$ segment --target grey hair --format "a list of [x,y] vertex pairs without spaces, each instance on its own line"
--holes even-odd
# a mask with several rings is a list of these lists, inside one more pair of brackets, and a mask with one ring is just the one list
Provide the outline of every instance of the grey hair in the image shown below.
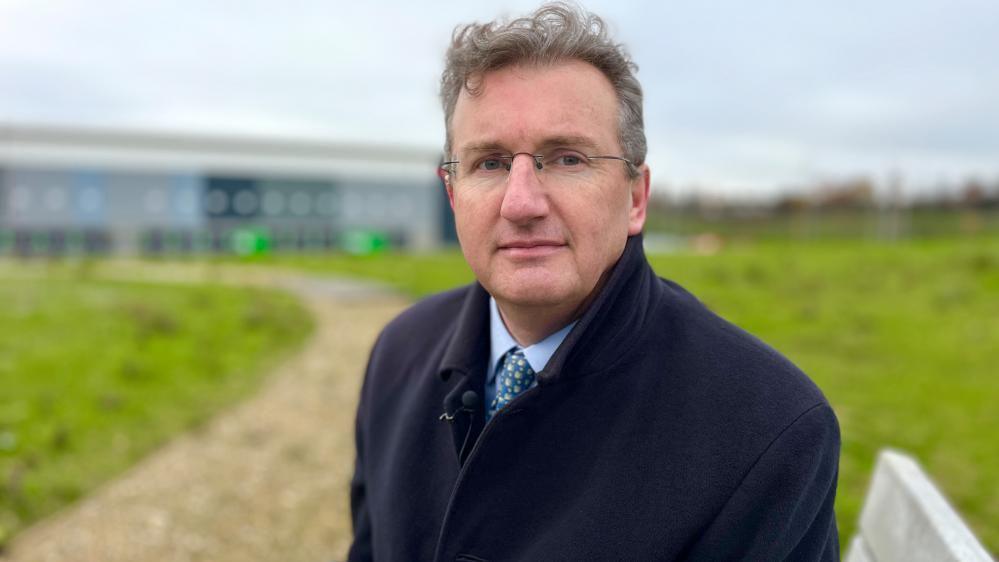
[[638,69],[622,45],[612,41],[602,18],[563,1],[543,4],[532,15],[508,21],[469,24],[456,27],[445,58],[445,68],[442,74],[440,95],[445,115],[446,139],[444,152],[450,156],[452,146],[451,123],[456,104],[462,89],[474,96],[480,92],[480,80],[485,73],[520,64],[547,65],[570,60],[578,60],[593,65],[605,75],[615,90],[619,105],[618,135],[623,154],[632,164],[627,167],[632,178],[638,175],[637,167],[645,161],[647,146],[644,130],[641,86],[634,74]]

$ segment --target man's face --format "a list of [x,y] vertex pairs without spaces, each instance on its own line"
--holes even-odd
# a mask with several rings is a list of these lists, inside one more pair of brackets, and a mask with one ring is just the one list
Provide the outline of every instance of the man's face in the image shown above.
[[481,284],[504,306],[577,308],[586,303],[606,271],[619,259],[628,236],[640,233],[644,224],[650,174],[644,165],[638,179],[629,179],[626,163],[615,160],[594,160],[589,173],[554,181],[552,168],[538,171],[529,155],[518,154],[503,179],[486,187],[469,183],[470,175],[461,173],[486,154],[546,153],[559,148],[576,148],[584,155],[622,155],[618,137],[618,106],[615,92],[605,76],[590,64],[574,61],[548,66],[513,66],[483,75],[478,96],[462,90],[451,119],[452,151],[461,164],[448,181],[447,190],[455,216],[457,232],[465,258]]

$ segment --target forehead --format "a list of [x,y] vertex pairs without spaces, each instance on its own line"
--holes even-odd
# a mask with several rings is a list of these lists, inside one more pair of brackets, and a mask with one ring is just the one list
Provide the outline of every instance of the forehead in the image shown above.
[[617,148],[617,97],[610,82],[596,67],[580,61],[569,61],[548,65],[517,65],[486,73],[475,84],[477,91],[475,96],[463,89],[456,104],[451,123],[454,150],[460,151],[468,147],[494,144],[512,150],[531,149],[553,138],[586,138],[597,147],[609,150]]

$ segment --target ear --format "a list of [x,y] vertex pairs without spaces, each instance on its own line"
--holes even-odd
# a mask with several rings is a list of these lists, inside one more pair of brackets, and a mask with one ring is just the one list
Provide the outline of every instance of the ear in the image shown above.
[[629,225],[628,234],[631,236],[641,233],[645,223],[650,191],[650,170],[647,164],[643,164],[639,169],[640,175],[631,182],[631,204],[629,216]]
[[453,188],[450,181],[450,174],[443,168],[437,168],[437,174],[444,184],[451,208],[454,209],[454,199]]

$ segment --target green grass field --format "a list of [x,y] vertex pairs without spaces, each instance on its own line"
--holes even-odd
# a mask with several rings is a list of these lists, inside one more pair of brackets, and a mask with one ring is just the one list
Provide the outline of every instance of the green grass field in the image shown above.
[[[877,450],[892,446],[914,455],[957,507],[989,550],[999,551],[999,415],[999,247],[999,240],[993,238],[904,243],[885,245],[855,241],[797,245],[776,243],[732,248],[710,257],[690,254],[655,255],[649,259],[659,274],[687,286],[714,310],[768,342],[801,366],[825,391],[839,417],[844,438],[837,511],[843,543],[853,534]],[[421,257],[403,255],[269,258],[260,261],[324,273],[338,273],[384,280],[415,296],[469,282],[473,277],[458,252]]]
[[41,279],[0,278],[0,532],[0,546],[19,529],[70,502],[126,468],[178,431],[195,428],[212,414],[258,387],[266,368],[300,344],[312,328],[311,318],[297,301],[284,293],[210,286],[170,286],[119,283],[78,278],[65,272]]

